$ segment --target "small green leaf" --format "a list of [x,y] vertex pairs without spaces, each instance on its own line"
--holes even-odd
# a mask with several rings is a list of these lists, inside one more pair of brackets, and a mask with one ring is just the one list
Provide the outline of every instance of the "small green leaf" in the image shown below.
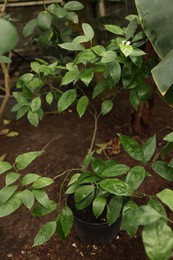
[[120,29],[122,28],[116,25],[104,25],[107,31],[112,32],[112,33],[120,35],[124,35],[124,33],[122,29]]
[[0,205],[1,205],[8,201],[11,196],[12,198],[13,193],[14,194],[18,187],[15,185],[11,186],[5,187],[0,190]]
[[124,149],[129,155],[130,156],[136,160],[139,161],[144,162],[144,154],[142,148],[136,141],[129,137],[125,135],[121,135],[120,133],[119,137]]
[[113,103],[112,100],[106,100],[102,102],[101,111],[102,115],[106,115],[107,114],[111,111],[113,107]]
[[77,173],[73,175],[72,176],[69,181],[67,187],[68,187],[78,181],[79,176],[81,176],[81,174],[79,173]]
[[167,215],[166,211],[161,202],[155,199],[150,199],[148,203],[148,205],[155,209],[160,214],[164,217],[165,217],[164,221],[166,221]]
[[82,210],[86,208],[93,202],[94,196],[94,190],[93,192],[89,194],[86,198],[77,203],[75,203],[76,209],[78,210]]
[[112,177],[119,176],[128,172],[130,168],[127,166],[123,164],[118,164],[117,162],[117,164],[109,166],[104,170],[103,171],[101,174],[102,177]]
[[29,111],[30,107],[27,105],[22,105],[24,106],[20,107],[17,113],[16,119],[18,120],[19,119],[22,117]]
[[50,91],[46,96],[46,101],[50,106],[52,104],[53,100],[53,95]]
[[68,85],[69,83],[73,83],[73,82],[75,83],[78,79],[79,75],[79,71],[77,69],[73,69],[75,70],[68,71],[63,77],[61,81],[61,85]]
[[132,191],[129,185],[123,181],[118,179],[106,179],[104,180],[103,180],[99,182],[99,186],[104,190],[112,194],[120,196],[129,196],[132,192]]
[[13,61],[9,58],[5,56],[0,56],[0,62],[9,64],[10,63]]
[[43,11],[39,12],[37,19],[39,28],[44,31],[49,29],[51,27],[52,19],[52,15],[47,11]]
[[41,105],[41,98],[39,97],[35,97],[31,102],[31,110],[34,112],[38,111],[40,109]]
[[84,159],[83,164],[85,169],[87,169],[87,168],[89,165],[93,157],[94,152],[90,152],[88,153],[87,153],[86,157]]
[[42,226],[38,233],[37,234],[34,240],[33,248],[35,246],[37,246],[41,245],[47,242],[54,234],[56,230],[57,225],[56,222],[57,221],[52,221],[50,222],[49,222]]
[[67,109],[72,103],[76,100],[77,94],[75,89],[72,89],[68,90],[62,94],[62,95],[58,101],[58,110],[60,113]]
[[39,117],[37,113],[38,112],[32,112],[34,111],[29,110],[27,114],[28,121],[34,126],[37,127],[39,123]]
[[102,54],[102,57],[100,61],[101,63],[105,63],[105,64],[115,61],[115,60],[117,56],[116,52],[115,52],[111,50],[107,51]]
[[123,54],[127,57],[131,55],[133,51],[133,49],[132,45],[122,44],[124,43],[120,44],[120,48]]
[[57,17],[59,18],[63,18],[67,13],[66,9],[57,4],[52,4],[48,6],[48,11],[53,14]]
[[172,201],[173,195],[173,191],[167,188],[168,189],[165,189],[155,195],[165,204],[173,211],[173,199]]
[[23,31],[23,35],[26,37],[30,36],[33,32],[34,33],[36,26],[37,28],[38,23],[37,19],[33,19],[31,20],[24,26]]
[[43,151],[33,151],[35,152],[30,152],[22,154],[16,157],[15,162],[18,169],[21,170],[25,169],[31,162],[35,160],[35,159],[43,154]]
[[18,180],[20,176],[20,174],[13,172],[9,172],[6,176],[5,180],[6,186],[8,186],[12,184]]
[[41,177],[37,174],[31,173],[30,173],[28,174],[27,174],[22,178],[21,183],[23,186],[29,185],[30,184],[37,180],[37,179]]
[[132,20],[128,25],[126,31],[126,39],[128,40],[133,37],[137,29],[139,23],[138,22],[138,18],[137,20],[136,18]]
[[34,203],[34,199],[35,200],[33,193],[29,190],[27,189],[25,190],[20,193],[20,197],[22,202],[25,206],[26,208],[31,209]]
[[65,238],[67,237],[71,230],[73,223],[73,214],[71,209],[67,206],[63,207],[63,208],[58,216],[58,221],[61,225],[62,230]]
[[91,47],[91,50],[96,54],[99,56],[103,56],[103,55],[106,51],[106,49],[101,45],[98,45]]
[[136,111],[137,111],[140,104],[140,100],[137,93],[136,88],[134,90],[133,88],[130,92],[130,100],[131,104]]
[[41,177],[39,178],[35,181],[34,182],[32,186],[32,188],[36,189],[40,189],[48,186],[52,184],[53,183],[54,183],[53,179],[46,177]]
[[65,43],[59,44],[60,47],[67,50],[72,51],[80,51],[85,49],[83,45],[73,42],[67,42],[69,43]]
[[80,10],[84,8],[84,5],[82,4],[78,1],[70,1],[68,2],[64,5],[65,10],[66,9],[72,11],[76,11]]
[[80,73],[80,78],[83,83],[88,87],[88,86],[92,80],[94,76],[94,72],[93,69],[90,69],[89,68],[82,70]]
[[76,109],[80,117],[82,117],[86,110],[89,103],[88,97],[86,96],[81,97],[79,100],[78,100]]
[[163,140],[169,142],[173,142],[173,132],[170,133],[163,138]]
[[76,13],[72,11],[68,11],[65,16],[65,18],[71,21],[76,24],[80,23],[79,22],[79,19],[77,14]]
[[103,212],[106,205],[106,198],[103,196],[97,196],[94,200],[92,206],[93,212],[96,218],[98,218]]
[[49,209],[48,209],[43,206],[39,204],[34,206],[32,210],[32,214],[34,217],[38,217],[47,215],[49,214],[57,208],[57,203],[51,200],[50,201],[50,205]]
[[11,169],[12,167],[12,165],[10,163],[2,161],[0,161],[0,174],[1,174]]
[[162,259],[168,259],[171,257],[173,246],[173,234],[171,229],[165,222],[161,221],[157,221],[149,225],[145,226],[142,233],[142,239],[144,244],[145,250],[150,260],[151,259],[155,260]]
[[76,37],[73,39],[73,43],[74,42],[78,44],[86,42],[90,41],[89,40],[86,36],[81,35]]
[[154,134],[154,136],[148,139],[145,143],[142,148],[144,155],[145,161],[147,162],[151,159],[154,154],[156,147],[156,137]]
[[172,167],[168,165],[169,164],[163,161],[154,161],[156,162],[152,163],[152,169],[160,176],[169,181],[172,181],[173,183],[173,169]]
[[76,190],[75,195],[74,193],[75,203],[79,203],[80,202],[90,195],[92,192],[93,194],[94,188],[94,186],[92,185],[85,185]]
[[111,225],[117,220],[120,215],[123,203],[122,201],[122,197],[116,196],[114,196],[110,201],[108,205],[107,216],[107,220],[109,225]]
[[144,180],[146,175],[145,170],[142,166],[134,166],[129,172],[127,176],[126,181],[129,185],[131,187],[132,191],[134,191],[141,185]]
[[15,211],[20,207],[22,203],[20,199],[19,194],[16,194],[10,198],[7,202],[0,206],[0,218],[3,217],[7,216],[11,214]]
[[91,41],[92,40],[94,36],[94,32],[92,28],[89,24],[85,23],[84,24],[83,22],[82,27],[84,34],[86,37],[87,38]]
[[48,209],[50,209],[52,204],[51,205],[51,200],[49,200],[49,198],[47,194],[44,190],[32,190],[32,192],[36,200],[43,206]]

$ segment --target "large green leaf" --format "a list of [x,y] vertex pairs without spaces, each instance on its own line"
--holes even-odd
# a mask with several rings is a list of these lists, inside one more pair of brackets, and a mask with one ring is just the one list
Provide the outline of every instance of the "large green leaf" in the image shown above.
[[97,196],[94,200],[92,206],[94,214],[96,217],[99,217],[102,213],[106,205],[106,198],[103,196]]
[[56,230],[56,221],[53,221],[49,222],[42,226],[38,233],[37,234],[34,240],[34,242],[33,246],[36,246],[41,245],[47,242],[54,234]]
[[129,172],[127,176],[126,181],[129,185],[134,192],[142,183],[145,178],[146,175],[145,170],[142,166],[134,166]]
[[58,217],[58,221],[56,222],[60,222],[57,224],[61,225],[61,227],[64,237],[66,238],[71,230],[73,223],[73,213],[71,209],[67,206],[65,206],[61,211]]
[[142,239],[144,244],[145,250],[149,258],[150,259],[155,260],[159,260],[168,259],[171,255],[173,247],[173,234],[171,228],[163,221],[159,221],[161,220],[155,222],[150,225],[145,226],[143,231],[142,234]]
[[165,189],[155,195],[164,203],[173,211],[173,201],[172,199],[173,195],[173,191],[169,189]]
[[155,67],[152,71],[153,77],[161,94],[164,95],[173,83],[173,68],[172,64],[173,60],[173,45],[172,30],[173,26],[172,11],[172,0],[164,0],[166,1],[158,0],[152,0],[154,1],[146,0],[136,0],[136,4],[141,24],[147,36],[151,42],[155,50],[161,59],[161,63]]
[[152,169],[160,176],[169,181],[173,181],[173,168],[166,163],[167,162],[161,161],[155,161],[152,165]]
[[16,157],[15,162],[18,169],[21,170],[25,169],[28,165],[38,157],[42,155],[43,153],[43,151],[36,151],[34,152],[30,152],[22,154]]
[[8,201],[9,198],[14,194],[17,189],[17,187],[18,186],[15,185],[11,186],[5,187],[0,190],[0,205],[1,205]]
[[108,206],[107,215],[107,220],[109,225],[111,225],[117,220],[120,215],[120,214],[122,207],[123,203],[122,202],[122,197],[118,196],[114,196],[110,201]]
[[58,102],[58,111],[61,112],[62,112],[68,108],[75,100],[77,96],[76,90],[74,89],[70,89],[63,93]]
[[10,163],[2,161],[0,161],[0,174],[1,174],[11,169],[12,167],[12,165]]
[[99,186],[104,190],[112,194],[120,196],[127,196],[131,194],[132,193],[131,189],[129,185],[123,181],[118,179],[107,179],[103,180],[99,182]]
[[0,218],[3,217],[4,217],[9,215],[15,211],[20,207],[22,203],[18,194],[16,194],[10,198],[7,202],[0,206]]

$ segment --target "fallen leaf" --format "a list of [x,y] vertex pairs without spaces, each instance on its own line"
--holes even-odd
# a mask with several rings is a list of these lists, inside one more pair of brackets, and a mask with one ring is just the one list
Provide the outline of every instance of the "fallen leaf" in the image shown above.
[[120,153],[121,152],[121,148],[120,141],[118,137],[114,137],[116,138],[111,139],[109,142],[101,144],[97,144],[95,145],[99,148],[96,151],[97,154],[101,154],[102,152],[106,153],[110,155],[116,155]]
[[10,129],[3,129],[0,131],[0,135],[7,135],[9,133]]
[[11,121],[6,119],[4,119],[3,122],[4,125],[6,125],[10,124]]
[[19,135],[19,133],[15,131],[12,131],[10,132],[5,136],[10,137],[15,137]]
[[4,160],[6,156],[6,154],[2,154],[4,155],[0,156],[0,161],[4,161]]

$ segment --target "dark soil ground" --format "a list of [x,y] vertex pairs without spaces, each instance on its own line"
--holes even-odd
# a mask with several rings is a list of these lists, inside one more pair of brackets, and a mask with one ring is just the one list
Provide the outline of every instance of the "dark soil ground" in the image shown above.
[[[36,172],[44,176],[48,176],[53,177],[67,169],[79,167],[88,149],[93,131],[93,119],[91,115],[87,113],[81,120],[72,109],[60,115],[56,114],[46,114],[38,128],[31,126],[25,118],[18,121],[13,121],[8,125],[3,128],[10,128],[10,130],[19,132],[19,136],[14,137],[0,136],[0,156],[6,153],[6,160],[13,162],[14,158],[21,153],[29,151],[40,150],[53,139],[56,138],[47,148],[45,154],[35,162],[28,168],[28,172]],[[0,220],[0,259],[11,259],[16,260],[20,259],[45,260],[49,259],[54,260],[65,260],[69,259],[74,260],[90,259],[101,260],[108,260],[112,259],[117,260],[125,259],[136,260],[138,259],[143,260],[147,259],[141,240],[140,233],[134,238],[129,238],[127,234],[121,231],[111,244],[103,246],[87,245],[82,244],[73,230],[65,242],[55,236],[43,246],[32,248],[34,238],[40,226],[45,223],[47,219],[52,219],[57,213],[53,213],[50,217],[34,218],[23,206],[17,211],[10,216]],[[96,143],[104,143],[115,137],[117,133],[130,134],[131,107],[127,99],[123,94],[118,97],[114,110],[109,115],[102,117],[99,123]],[[152,125],[150,131],[142,135],[142,140],[145,140],[155,133],[157,137],[158,146],[161,147],[163,144],[160,139],[170,132],[173,125],[173,110],[166,105],[158,98],[156,98],[156,103],[153,110]],[[151,193],[159,191],[167,187],[168,183],[156,175],[155,178],[149,178],[147,182],[142,188],[146,188],[146,192]],[[59,188],[63,178],[57,178],[54,188],[49,188],[48,191],[51,198],[58,200]],[[110,156],[111,159],[115,159],[133,166],[134,162],[128,159],[125,153],[122,151],[117,155]],[[1,176],[0,185],[4,184]]]

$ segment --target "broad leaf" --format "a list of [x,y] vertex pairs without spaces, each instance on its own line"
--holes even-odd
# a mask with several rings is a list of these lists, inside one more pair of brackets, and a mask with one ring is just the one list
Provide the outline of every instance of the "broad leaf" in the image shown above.
[[83,45],[73,42],[68,42],[70,43],[65,43],[59,44],[60,47],[67,50],[72,51],[80,51],[85,49],[83,46]]
[[91,41],[92,40],[94,36],[94,32],[92,28],[89,24],[85,23],[84,24],[83,22],[82,27],[84,34],[86,37],[87,38]]
[[133,37],[137,29],[138,25],[138,19],[136,18],[132,20],[127,27],[126,32],[126,39],[128,40]]
[[50,222],[49,222],[42,226],[38,233],[37,234],[34,240],[33,248],[35,246],[37,246],[41,245],[47,242],[54,234],[56,230],[56,225],[57,227],[56,221],[52,221]]
[[104,25],[107,31],[112,32],[112,33],[120,35],[124,35],[124,33],[122,29],[120,29],[122,28],[116,25]]
[[23,178],[22,177],[21,184],[24,186],[28,185],[34,182],[39,178],[40,178],[40,175],[32,173],[28,173],[30,174],[26,174]]
[[23,31],[23,35],[26,37],[30,36],[35,30],[36,26],[37,28],[38,23],[37,19],[33,19],[31,20],[24,26]]
[[123,44],[120,44],[120,48],[123,54],[127,57],[131,55],[133,51],[133,47],[131,45],[125,44],[121,43]]
[[123,203],[122,202],[122,197],[116,196],[114,196],[110,201],[108,206],[107,213],[107,220],[109,225],[111,225],[117,220],[120,215],[120,214],[122,207]]
[[157,221],[149,225],[145,226],[142,233],[142,239],[144,244],[145,250],[149,258],[154,260],[163,259],[169,259],[171,256],[173,248],[173,234],[171,229],[165,222],[161,221]]
[[86,110],[89,103],[88,97],[86,96],[81,97],[79,100],[78,100],[76,109],[80,117],[82,117]]
[[75,70],[68,71],[63,77],[61,81],[61,85],[68,85],[70,83],[74,83],[78,80],[79,76],[79,71],[77,69],[73,69]]
[[46,96],[46,101],[50,106],[52,104],[53,100],[53,95],[50,91]]
[[163,161],[155,161],[152,165],[152,169],[160,176],[169,181],[173,181],[173,169],[172,167],[168,165],[169,164]]
[[20,193],[20,198],[22,202],[25,206],[26,208],[31,209],[34,203],[34,199],[35,200],[33,193],[29,190],[27,189],[23,191]]
[[47,194],[44,190],[32,190],[32,192],[36,200],[43,206],[48,209],[51,209],[52,205],[51,200],[49,200],[49,198]]
[[94,191],[92,192],[84,199],[77,203],[75,202],[76,209],[78,210],[82,210],[86,208],[93,202],[94,196]]
[[52,15],[47,11],[43,11],[39,12],[37,19],[39,28],[44,31],[48,30],[51,26],[52,20]]
[[76,190],[75,194],[74,195],[75,203],[79,203],[80,202],[90,195],[92,192],[93,194],[94,188],[94,186],[92,185],[85,185]]
[[10,163],[2,161],[0,161],[0,174],[1,174],[11,169],[12,167],[12,165]]
[[13,193],[14,194],[18,187],[15,185],[11,186],[5,187],[0,190],[0,205],[1,205],[8,201],[11,196],[12,198]]
[[116,52],[109,50],[105,52],[102,54],[102,57],[100,61],[101,63],[105,63],[105,64],[115,61],[115,60],[117,56]]
[[41,105],[41,98],[39,97],[35,97],[31,102],[31,110],[34,112],[38,111],[40,109]]
[[66,238],[70,232],[73,224],[73,214],[71,209],[67,206],[63,207],[63,208],[58,216],[58,222],[60,222],[64,237]]
[[18,180],[20,176],[20,174],[13,172],[9,172],[6,176],[5,180],[6,186],[8,186],[12,184]]
[[72,89],[68,90],[62,94],[62,95],[58,101],[58,110],[59,112],[63,112],[65,110],[76,100],[77,94],[75,89]]
[[80,74],[80,78],[83,83],[87,86],[89,85],[92,80],[94,76],[94,74],[93,69],[91,69],[87,68],[87,69],[82,70]]
[[173,191],[169,189],[165,189],[155,195],[165,204],[173,211],[173,199],[172,201],[173,195]]
[[169,142],[173,142],[173,132],[172,132],[168,134],[162,139],[165,141]]
[[102,115],[106,115],[107,114],[112,110],[113,106],[113,102],[110,100],[106,100],[102,102],[101,111]]
[[16,157],[15,161],[16,167],[17,165],[18,170],[22,170],[24,169],[38,157],[42,155],[43,153],[43,151],[37,151],[33,152],[30,152],[22,154]]
[[60,5],[56,4],[52,4],[48,6],[48,11],[53,14],[57,17],[59,18],[63,18],[66,14],[67,13],[66,9],[61,7]]
[[37,127],[39,123],[39,117],[37,113],[38,112],[32,112],[34,111],[29,110],[27,114],[28,121],[34,126]]
[[133,192],[134,191],[141,185],[144,180],[146,175],[145,170],[142,166],[134,166],[129,172],[127,176],[126,181],[131,188]]
[[145,161],[147,162],[151,159],[154,154],[156,147],[156,136],[154,136],[152,137],[146,141],[142,148],[144,155]]
[[127,196],[131,194],[132,192],[132,191],[129,185],[123,181],[118,179],[107,179],[103,180],[98,183],[101,188],[106,191],[112,194],[120,196]]
[[38,217],[47,215],[51,213],[51,212],[57,208],[57,203],[54,201],[50,200],[50,205],[49,209],[48,209],[43,206],[39,204],[34,206],[32,210],[32,214],[34,217]]
[[129,168],[129,167],[123,164],[120,164],[116,163],[115,165],[111,165],[105,168],[107,169],[103,170],[103,172],[101,172],[100,176],[103,177],[114,177],[122,175],[128,172]]
[[93,212],[96,218],[98,218],[103,212],[106,205],[106,198],[103,196],[97,196],[94,200],[92,204],[92,206]]
[[87,168],[91,162],[91,161],[93,157],[94,152],[91,152],[87,153],[86,157],[84,159],[83,164],[85,169],[87,169]]
[[7,216],[11,214],[15,211],[20,207],[22,203],[18,194],[16,194],[10,198],[7,202],[0,206],[0,218],[3,217]]
[[34,182],[32,186],[32,188],[36,189],[40,189],[48,186],[54,183],[53,179],[46,177],[41,177],[39,178],[35,181]]
[[64,5],[65,10],[66,9],[72,11],[76,11],[80,10],[84,8],[83,4],[82,4],[78,1],[70,1],[68,2]]
[[0,62],[9,64],[10,62],[11,64],[12,60],[6,56],[0,56]]

